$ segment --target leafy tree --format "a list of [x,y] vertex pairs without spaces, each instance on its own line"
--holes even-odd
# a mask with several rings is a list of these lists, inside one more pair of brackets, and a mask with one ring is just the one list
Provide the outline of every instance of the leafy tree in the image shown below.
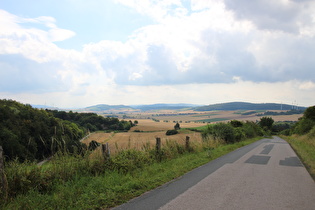
[[315,121],[315,106],[310,106],[312,107],[307,108],[304,113],[303,117],[306,119],[311,119],[309,120]]
[[243,125],[244,124],[240,121],[236,120],[231,120],[230,123],[233,127],[237,128],[238,127],[242,127]]
[[178,131],[176,130],[167,130],[166,135],[173,135],[178,134]]
[[270,117],[264,117],[260,118],[260,120],[259,125],[263,128],[269,130],[271,130],[272,126],[274,122],[274,120]]
[[299,120],[293,128],[293,132],[300,135],[308,133],[315,125],[315,106],[310,106],[312,107],[307,108],[304,113],[303,117],[299,119]]
[[174,127],[175,130],[179,130],[180,128],[180,124],[177,122]]

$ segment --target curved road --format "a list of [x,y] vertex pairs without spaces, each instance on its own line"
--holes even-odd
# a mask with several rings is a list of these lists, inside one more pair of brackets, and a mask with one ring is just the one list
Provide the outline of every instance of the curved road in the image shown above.
[[272,139],[264,139],[241,148],[196,169],[175,180],[132,200],[127,203],[117,207],[114,209],[135,209],[139,210],[144,209],[160,209],[164,210],[171,209],[176,209],[180,210],[187,209],[265,209],[306,209],[308,210],[315,209],[315,183],[298,158],[288,143],[277,136]]

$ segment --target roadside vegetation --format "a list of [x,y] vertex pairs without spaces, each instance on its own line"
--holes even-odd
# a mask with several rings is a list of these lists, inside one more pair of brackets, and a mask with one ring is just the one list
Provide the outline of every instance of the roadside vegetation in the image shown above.
[[132,149],[121,151],[114,156],[107,160],[102,156],[92,155],[88,152],[83,156],[79,155],[75,156],[69,154],[59,153],[48,163],[40,166],[33,162],[27,162],[21,163],[17,161],[12,161],[6,164],[5,171],[8,184],[8,190],[1,200],[3,202],[0,207],[4,209],[73,209],[77,208],[86,209],[109,208],[123,203],[134,197],[138,196],[147,191],[155,188],[195,168],[232,151],[238,148],[258,140],[257,138],[239,142],[232,144],[227,144],[221,140],[215,140],[209,138],[201,144],[191,144],[191,149],[189,150],[183,145],[170,141],[162,148],[161,153],[157,154],[155,149],[144,145],[144,149],[140,151]]
[[136,124],[130,121],[120,120],[116,118],[105,118],[93,113],[79,113],[51,110],[36,109],[29,105],[25,105],[12,100],[0,100],[0,144],[3,148],[6,159],[11,160],[17,159],[20,161],[32,161],[41,160],[51,156],[57,152],[61,148],[68,151],[70,153],[76,153],[85,149],[85,145],[81,144],[80,140],[90,132],[98,130],[107,131],[126,131]]
[[[117,152],[109,157],[102,152],[102,146],[98,147],[97,141],[80,149],[70,150],[66,144],[60,144],[51,157],[50,161],[41,165],[37,164],[39,159],[26,157],[22,160],[18,157],[5,158],[4,167],[5,182],[0,180],[0,208],[5,209],[73,209],[77,208],[84,209],[104,209],[119,205],[147,191],[155,188],[195,168],[245,145],[249,144],[262,138],[281,133],[289,135],[287,139],[292,146],[297,152],[310,171],[314,172],[314,166],[315,107],[311,107],[304,112],[304,116],[296,123],[283,126],[277,125],[271,117],[262,117],[259,122],[242,121],[234,120],[225,123],[221,122],[200,127],[188,129],[181,128],[179,123],[175,123],[174,130],[179,133],[200,132],[202,136],[202,141],[191,141],[187,144],[177,141],[167,140],[160,149],[149,143],[144,144],[136,149],[130,147],[121,149],[117,143]],[[36,110],[45,114],[52,120],[59,120],[62,124],[73,123],[84,133],[86,128],[78,119],[79,113],[61,113],[53,111]],[[97,128],[99,121],[105,120],[91,114],[94,121],[89,122],[92,126]],[[108,128],[104,123],[101,127],[104,133]],[[10,109],[16,115],[21,112],[21,108],[17,111]],[[118,124],[131,122],[115,120]],[[18,120],[12,124],[18,124],[20,118],[9,118]],[[4,111],[8,107],[2,106]],[[10,130],[2,124],[3,128]],[[47,136],[46,140],[52,138]],[[65,128],[61,126],[61,131]]]
[[305,110],[303,117],[295,124],[290,128],[282,131],[282,138],[286,139],[288,142],[296,152],[307,169],[315,181],[315,105]]

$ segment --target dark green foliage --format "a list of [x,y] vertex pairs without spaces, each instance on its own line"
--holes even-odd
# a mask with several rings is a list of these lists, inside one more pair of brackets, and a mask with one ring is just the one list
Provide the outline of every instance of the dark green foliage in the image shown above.
[[80,141],[87,132],[87,131],[106,130],[119,130],[123,131],[128,130],[134,124],[130,121],[120,121],[116,118],[105,118],[93,113],[79,113],[59,111],[42,110],[33,108],[29,105],[25,105],[12,100],[0,100],[0,144],[3,148],[5,157],[6,158],[11,160],[17,158],[21,161],[30,160],[41,160],[55,154],[58,150],[66,151],[70,153],[75,153],[84,151],[84,146]]
[[263,129],[267,130],[271,130],[272,126],[274,122],[274,120],[270,117],[264,117],[260,118],[259,126],[260,125]]
[[178,131],[176,130],[167,130],[166,135],[173,135],[178,134]]
[[203,131],[202,135],[205,140],[209,135],[216,139],[220,139],[225,141],[227,143],[231,143],[243,140],[247,138],[251,138],[264,135],[262,130],[258,125],[253,122],[247,122],[245,123],[237,121],[233,121],[232,123],[219,123],[211,125],[208,125],[207,129]]
[[236,141],[234,128],[229,124],[223,123],[216,123],[218,124],[210,125],[209,124],[208,128],[203,135],[211,135],[216,139],[221,139],[228,143],[231,143]]
[[18,157],[20,161],[29,160],[39,160],[50,156],[59,149],[63,149],[72,152],[81,147],[79,141],[84,135],[84,130],[75,124],[68,121],[61,120],[54,117],[49,113],[44,110],[34,109],[30,105],[26,105],[10,100],[0,100],[0,143],[3,147],[5,156],[8,159],[13,159]]
[[73,122],[83,127],[91,132],[92,132],[100,130],[115,130],[126,131],[130,129],[130,128],[135,125],[130,121],[119,120],[118,118],[108,117],[105,118],[96,114],[97,113],[79,113],[70,111],[70,112],[61,111],[55,110],[46,110],[47,112],[52,113],[54,117]]
[[174,127],[175,130],[179,130],[180,128],[180,124],[177,122]]
[[270,115],[268,116],[272,115],[274,116],[281,115],[289,115],[298,114],[302,114],[304,111],[304,109],[298,109],[300,110],[294,109],[284,112],[279,112],[267,111],[263,113],[259,114],[256,115],[259,116],[266,116]]
[[257,124],[253,122],[249,121],[245,122],[242,128],[245,133],[245,134],[247,138],[251,138],[259,136],[263,136],[264,134],[264,133],[260,126]]
[[230,124],[234,127],[237,128],[238,127],[242,127],[243,125],[244,124],[240,121],[236,120],[232,120],[231,122],[230,120]]
[[274,123],[272,127],[272,132],[275,134],[279,133],[285,130],[289,130],[292,127],[293,123],[294,122],[289,123],[291,122],[276,122],[278,123]]
[[307,108],[304,113],[304,116],[302,116],[306,119],[309,119],[313,121],[315,121],[315,106],[310,106],[312,107]]
[[302,135],[308,133],[315,125],[315,121],[313,121],[313,120],[302,117],[296,124],[293,129],[294,129],[293,131],[294,133]]
[[95,149],[101,145],[101,144],[97,142],[94,140],[92,140],[89,144],[88,149],[91,151],[95,150]]
[[303,117],[299,119],[299,120],[292,129],[293,129],[293,133],[299,134],[302,135],[308,133],[315,125],[315,106],[314,106],[307,108],[304,113]]

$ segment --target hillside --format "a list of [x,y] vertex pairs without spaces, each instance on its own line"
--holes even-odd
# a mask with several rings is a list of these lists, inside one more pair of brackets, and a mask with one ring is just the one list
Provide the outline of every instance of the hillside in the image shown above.
[[292,108],[295,109],[305,109],[305,107],[298,107],[286,104],[270,103],[256,103],[238,102],[232,102],[228,103],[224,103],[216,104],[205,106],[198,107],[193,110],[198,111],[204,111],[223,110],[227,110],[231,111],[238,110],[291,110]]
[[59,150],[66,150],[71,153],[76,151],[80,151],[84,145],[81,144],[80,140],[90,131],[106,130],[115,131],[125,131],[130,129],[133,125],[131,121],[126,121],[108,117],[105,118],[94,113],[85,113],[69,112],[53,110],[47,110],[34,108],[30,105],[26,105],[12,100],[0,100],[0,144],[3,148],[6,158],[11,160],[17,158],[22,161],[25,160],[40,160],[50,156]]
[[85,111],[93,111],[97,112],[101,111],[116,110],[127,110],[132,109],[131,107],[123,105],[110,105],[104,104],[100,104],[98,105],[90,106],[83,109]]
[[177,104],[167,104],[159,103],[161,104],[144,105],[135,105],[129,106],[135,109],[140,109],[141,111],[156,110],[177,110],[191,108],[197,107],[200,105],[190,104],[181,103]]

